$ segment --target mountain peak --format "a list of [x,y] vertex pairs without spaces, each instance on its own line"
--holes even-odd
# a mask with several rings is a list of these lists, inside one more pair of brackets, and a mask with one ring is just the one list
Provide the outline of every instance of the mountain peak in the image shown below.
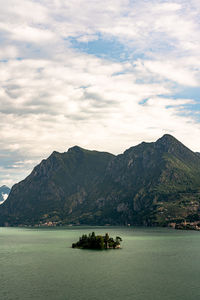
[[10,188],[8,186],[4,185],[3,184],[0,188]]
[[76,145],[68,149],[68,152],[81,152],[83,149],[80,147]]
[[166,143],[173,142],[177,142],[177,139],[173,136],[169,134],[164,134],[163,136],[156,141],[156,143]]

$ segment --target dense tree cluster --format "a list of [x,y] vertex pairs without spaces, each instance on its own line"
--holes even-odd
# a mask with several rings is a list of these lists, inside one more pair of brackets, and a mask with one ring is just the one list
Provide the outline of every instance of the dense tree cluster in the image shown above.
[[113,249],[120,248],[120,243],[122,240],[118,235],[114,240],[111,236],[110,238],[107,232],[105,235],[106,236],[99,235],[95,235],[95,233],[93,232],[87,236],[86,234],[82,235],[82,237],[80,237],[78,242],[72,244],[72,248],[92,249],[102,249],[100,250],[107,249]]

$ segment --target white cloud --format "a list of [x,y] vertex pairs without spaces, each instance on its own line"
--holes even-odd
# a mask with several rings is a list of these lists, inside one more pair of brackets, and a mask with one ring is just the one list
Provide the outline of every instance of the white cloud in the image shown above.
[[169,3],[165,2],[167,3],[160,3],[156,5],[153,7],[153,11],[161,13],[159,12],[165,12],[165,13],[167,12],[180,10],[182,8],[181,4],[176,3],[172,2],[167,2]]
[[[49,1],[11,0],[6,4],[1,0],[0,25],[0,41],[3,45],[0,49],[0,154],[1,160],[0,181],[6,184],[12,184],[27,175],[34,165],[55,150],[63,152],[69,147],[78,144],[83,147],[108,151],[118,153],[144,140],[153,141],[168,131],[194,150],[200,150],[200,145],[197,138],[200,132],[200,126],[192,114],[182,114],[186,105],[195,105],[194,99],[173,99],[173,95],[177,90],[177,86],[199,87],[199,71],[200,29],[197,21],[200,8],[198,2],[193,0],[189,3],[185,1],[165,2],[157,0],[145,1],[108,0],[106,4],[100,1]],[[122,51],[128,52],[128,61],[124,62],[110,59],[112,55],[107,58],[96,58],[94,53],[90,55],[73,48],[69,38],[86,44],[99,38],[103,40],[121,43]],[[8,156],[4,156],[7,150]]]
[[3,200],[5,201],[7,199],[8,195],[9,194],[6,194],[2,193]]
[[6,60],[11,58],[15,58],[17,57],[19,53],[17,47],[13,46],[5,46],[7,45],[3,46],[0,49],[0,60]]
[[190,69],[179,63],[179,61],[166,61],[168,60],[163,61],[155,60],[157,61],[151,60],[152,61],[146,60],[144,61],[138,61],[137,64],[138,68],[143,72],[147,71],[148,72],[153,73],[160,77],[161,81],[163,79],[168,79],[172,81],[181,85],[188,86],[199,86],[200,82],[197,78],[197,73],[194,69]]

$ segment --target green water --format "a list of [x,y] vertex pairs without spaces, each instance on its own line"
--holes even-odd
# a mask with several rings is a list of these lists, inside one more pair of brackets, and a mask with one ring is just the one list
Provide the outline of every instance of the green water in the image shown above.
[[[145,300],[174,300],[195,300],[200,299],[200,232],[188,231],[179,231],[167,229],[155,229],[104,227],[91,228],[75,227],[62,229],[34,229],[12,228],[0,228],[0,300],[15,299],[26,300],[30,299],[57,300],[64,299],[69,300],[122,299]],[[108,231],[111,236],[120,235],[123,239],[122,245],[123,249],[102,251],[71,249],[71,243],[77,241],[80,235],[93,231],[103,234]]]

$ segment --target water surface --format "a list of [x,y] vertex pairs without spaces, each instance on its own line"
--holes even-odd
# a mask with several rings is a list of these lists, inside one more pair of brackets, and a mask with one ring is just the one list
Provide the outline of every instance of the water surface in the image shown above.
[[[150,229],[138,228],[112,227],[71,227],[73,228],[50,229],[0,228],[0,300],[27,300],[31,299],[44,300],[59,300],[63,299],[70,300],[96,300],[105,299],[142,300],[146,299],[151,300],[195,300],[200,299],[200,232],[190,231],[179,231],[163,228]],[[108,232],[112,237],[118,235],[123,238],[122,249],[102,251],[72,249],[71,244],[77,241],[80,235],[93,231],[97,234],[104,234]]]

